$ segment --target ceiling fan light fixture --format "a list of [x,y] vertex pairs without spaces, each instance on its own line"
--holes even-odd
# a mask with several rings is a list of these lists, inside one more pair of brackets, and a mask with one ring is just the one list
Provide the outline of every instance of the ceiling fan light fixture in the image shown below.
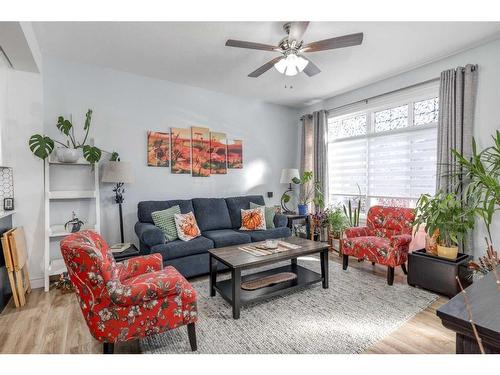
[[291,53],[286,56],[286,58],[282,59],[274,65],[277,70],[282,74],[284,74],[288,76],[292,76],[296,75],[304,70],[307,65],[308,65],[309,61],[300,56],[296,55],[295,53]]

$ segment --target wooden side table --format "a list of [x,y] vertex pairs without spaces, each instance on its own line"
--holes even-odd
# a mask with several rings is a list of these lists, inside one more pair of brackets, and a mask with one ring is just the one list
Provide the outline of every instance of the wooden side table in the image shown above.
[[114,257],[116,262],[120,262],[134,257],[139,256],[139,252],[140,252],[134,244],[130,244],[132,245],[127,249],[122,252],[118,253],[118,252],[113,253],[113,257]]
[[407,281],[410,286],[417,286],[447,296],[451,298],[460,292],[456,277],[458,276],[463,284],[464,288],[471,284],[471,272],[467,267],[470,256],[466,254],[459,253],[456,260],[452,260],[426,254],[425,249],[421,249],[410,253],[408,257],[408,272]]
[[292,231],[292,235],[293,233],[293,226],[295,221],[304,220],[306,225],[306,238],[308,239],[310,238],[311,228],[310,219],[309,215],[289,214],[284,214],[287,218],[287,227],[289,227]]

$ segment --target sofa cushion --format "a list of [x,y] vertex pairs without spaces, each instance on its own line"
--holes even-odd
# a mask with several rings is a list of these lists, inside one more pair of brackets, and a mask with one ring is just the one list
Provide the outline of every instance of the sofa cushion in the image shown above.
[[180,209],[178,205],[176,205],[164,210],[151,212],[151,215],[153,219],[154,225],[161,229],[164,233],[167,241],[172,241],[179,238],[177,232],[174,216],[176,214],[180,214]]
[[216,248],[241,244],[247,243],[251,243],[251,238],[248,234],[229,229],[224,229],[220,230],[214,230],[202,232],[202,235],[212,240]]
[[244,231],[243,233],[249,234],[251,238],[252,242],[263,241],[269,239],[275,239],[287,237],[291,236],[291,230],[287,227],[280,227],[278,228],[274,228],[266,230],[252,231]]
[[138,203],[138,221],[143,222],[154,224],[151,213],[155,211],[160,211],[178,205],[182,214],[194,211],[193,206],[191,200],[168,200],[166,201],[143,201]]
[[206,231],[220,229],[227,229],[231,228],[231,221],[228,208],[226,202],[223,198],[194,198],[192,202],[194,209],[194,213],[199,227],[201,231]]
[[[275,207],[271,207],[263,206],[265,211],[265,213],[266,229],[270,229],[275,227],[274,223],[274,219],[276,212],[276,211]],[[263,207],[252,202],[250,202],[250,206],[251,210],[252,208]]]
[[164,260],[173,259],[197,254],[206,253],[209,249],[214,248],[214,242],[206,237],[201,236],[188,241],[175,240],[164,244],[156,245],[151,247],[151,253],[160,253]]
[[251,195],[253,196],[230,197],[225,199],[228,208],[231,221],[231,227],[236,229],[241,226],[241,209],[245,209],[245,210],[250,208],[250,201],[258,205],[263,206],[265,205],[264,198],[260,195]]

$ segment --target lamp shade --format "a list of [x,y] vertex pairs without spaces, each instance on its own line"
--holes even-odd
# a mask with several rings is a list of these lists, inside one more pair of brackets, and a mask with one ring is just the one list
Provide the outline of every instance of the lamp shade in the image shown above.
[[293,178],[300,178],[299,172],[298,169],[282,169],[280,181],[280,183],[286,184],[291,183]]
[[110,161],[105,164],[102,178],[102,182],[115,183],[130,183],[134,182],[134,177],[132,172],[132,168],[130,162],[122,161]]

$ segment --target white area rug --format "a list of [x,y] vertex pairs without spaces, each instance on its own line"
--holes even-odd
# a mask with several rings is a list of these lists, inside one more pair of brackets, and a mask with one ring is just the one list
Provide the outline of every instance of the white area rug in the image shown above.
[[[386,277],[378,276],[350,267],[344,272],[340,264],[330,261],[329,289],[323,289],[320,282],[303,290],[242,307],[240,320],[233,320],[231,306],[217,294],[216,297],[209,297],[208,278],[192,283],[198,294],[199,319],[196,327],[198,343],[198,353],[235,353],[239,354],[282,353],[360,353],[389,334],[438,298],[435,294],[403,284],[386,285]],[[142,340],[141,346],[143,353],[191,353],[188,340],[186,326]],[[299,258],[299,264],[319,272],[319,259],[315,257]],[[219,279],[229,278],[229,275],[223,275]]]

